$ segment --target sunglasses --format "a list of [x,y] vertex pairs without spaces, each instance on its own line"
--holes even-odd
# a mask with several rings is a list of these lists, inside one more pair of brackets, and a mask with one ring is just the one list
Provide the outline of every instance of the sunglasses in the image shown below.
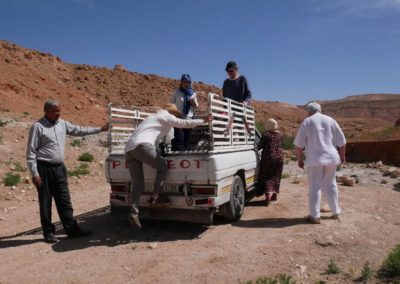
[[227,73],[232,73],[236,71],[236,69],[229,69],[228,68]]

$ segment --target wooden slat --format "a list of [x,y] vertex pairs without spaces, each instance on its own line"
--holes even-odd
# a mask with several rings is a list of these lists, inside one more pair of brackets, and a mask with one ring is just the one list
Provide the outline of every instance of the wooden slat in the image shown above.
[[128,138],[132,135],[129,133],[113,133],[111,134],[112,138],[115,137],[126,137]]
[[133,119],[138,119],[138,117],[136,116],[132,116],[117,114],[112,113],[111,116],[112,117],[123,118],[130,119],[135,120]]
[[111,107],[111,112],[116,112],[127,113],[136,114],[137,111],[135,110],[131,110],[125,109],[115,108]]
[[215,118],[215,117],[229,120],[229,116],[225,114],[215,113],[212,114],[213,118]]
[[220,112],[228,113],[228,109],[226,107],[226,109],[221,107],[212,105],[211,108],[212,111],[222,111]]
[[217,141],[212,144],[215,146],[229,146],[232,145],[228,142],[229,143],[225,142],[219,142]]

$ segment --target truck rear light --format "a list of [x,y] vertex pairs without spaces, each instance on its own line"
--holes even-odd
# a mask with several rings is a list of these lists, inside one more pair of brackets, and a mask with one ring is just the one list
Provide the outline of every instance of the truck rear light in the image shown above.
[[124,184],[111,184],[111,191],[114,192],[128,192],[129,190],[129,186]]
[[193,187],[195,188],[192,188],[192,194],[195,195],[215,195],[215,188],[211,187],[207,188],[198,187],[200,188]]

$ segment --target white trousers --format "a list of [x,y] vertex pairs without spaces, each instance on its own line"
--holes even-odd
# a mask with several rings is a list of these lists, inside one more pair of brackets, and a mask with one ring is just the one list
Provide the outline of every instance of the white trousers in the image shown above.
[[323,192],[326,199],[329,205],[330,209],[333,214],[340,214],[341,210],[339,206],[338,199],[338,188],[336,182],[336,164],[331,164],[329,165],[324,165],[309,167],[307,167],[308,180],[309,184],[309,206],[310,216],[314,218],[320,218],[320,213],[321,193]]

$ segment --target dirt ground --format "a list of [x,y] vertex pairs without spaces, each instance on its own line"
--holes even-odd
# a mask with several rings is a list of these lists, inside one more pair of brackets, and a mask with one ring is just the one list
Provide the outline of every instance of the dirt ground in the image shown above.
[[[77,159],[80,153],[90,151],[96,158],[90,165],[90,175],[82,178],[70,178],[70,190],[75,213],[83,227],[92,229],[94,233],[91,237],[69,240],[61,229],[56,232],[61,241],[52,245],[43,242],[40,228],[37,195],[31,184],[20,184],[15,188],[0,186],[0,283],[158,283],[237,283],[256,279],[261,276],[272,276],[282,273],[290,275],[299,283],[313,283],[322,280],[332,283],[347,283],[359,276],[364,264],[369,261],[372,270],[377,271],[392,248],[400,242],[400,179],[386,178],[387,184],[380,184],[383,178],[379,170],[352,164],[340,171],[345,174],[357,174],[360,178],[360,183],[354,187],[340,186],[340,204],[343,211],[341,221],[329,219],[330,213],[323,213],[322,223],[318,225],[305,224],[303,218],[307,213],[308,193],[305,173],[297,168],[294,161],[285,166],[284,172],[288,177],[283,179],[279,200],[268,207],[263,206],[262,198],[248,202],[242,219],[231,224],[218,219],[213,226],[163,221],[144,221],[142,230],[131,230],[125,219],[112,216],[109,212],[109,187],[104,178],[103,169],[107,150],[103,145],[105,135],[87,137],[80,148],[67,145],[66,154],[68,167],[73,168],[80,164]],[[25,166],[24,154],[29,120],[22,117],[1,128],[0,158],[0,175],[13,170],[16,161]],[[331,258],[343,272],[334,276],[324,273]],[[59,220],[55,210],[53,210],[54,221]],[[22,177],[28,176],[28,172],[21,172]]]

